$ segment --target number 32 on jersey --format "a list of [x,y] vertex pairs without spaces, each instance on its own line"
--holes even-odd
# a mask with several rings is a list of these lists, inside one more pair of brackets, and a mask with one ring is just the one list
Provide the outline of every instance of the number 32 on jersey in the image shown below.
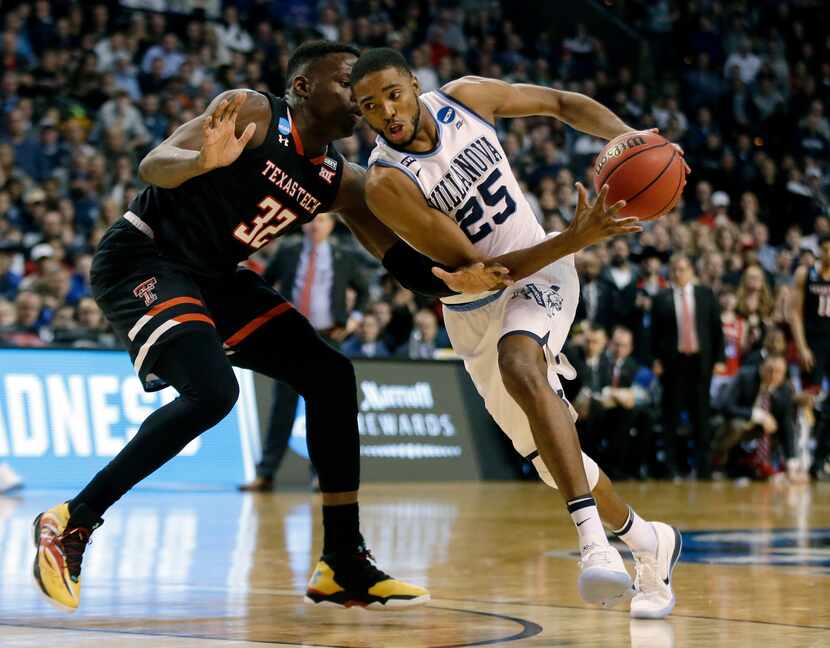
[[291,211],[282,207],[281,203],[277,202],[272,196],[266,196],[258,205],[260,212],[249,226],[243,222],[236,227],[233,234],[236,239],[256,250],[262,248],[281,232],[297,220],[297,216]]

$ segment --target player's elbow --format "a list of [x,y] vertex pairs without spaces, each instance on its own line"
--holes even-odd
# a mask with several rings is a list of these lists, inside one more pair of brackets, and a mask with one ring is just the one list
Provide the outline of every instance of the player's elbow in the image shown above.
[[143,158],[140,162],[138,168],[138,176],[141,181],[147,184],[150,184],[150,180],[148,176],[148,167],[149,155]]
[[157,172],[156,164],[153,155],[153,151],[143,158],[139,164],[138,171],[138,175],[141,181],[149,185],[153,185],[161,187],[165,187],[164,181]]

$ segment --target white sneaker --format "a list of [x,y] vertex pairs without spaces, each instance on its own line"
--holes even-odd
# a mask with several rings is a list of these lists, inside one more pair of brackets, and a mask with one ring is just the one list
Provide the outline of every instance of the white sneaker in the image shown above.
[[0,466],[0,495],[14,491],[22,486],[22,478],[14,472],[8,464],[2,463]]
[[671,586],[672,573],[678,561],[682,547],[682,539],[680,533],[669,525],[659,522],[650,522],[657,537],[657,553],[643,552],[633,552],[636,569],[635,587],[637,592],[631,602],[631,617],[641,619],[664,619],[675,607],[675,598]]
[[631,590],[632,580],[617,549],[608,544],[591,543],[584,548],[579,563],[581,573],[578,582],[579,593],[585,602],[593,604],[601,604],[607,607],[611,607],[622,600],[625,595]]

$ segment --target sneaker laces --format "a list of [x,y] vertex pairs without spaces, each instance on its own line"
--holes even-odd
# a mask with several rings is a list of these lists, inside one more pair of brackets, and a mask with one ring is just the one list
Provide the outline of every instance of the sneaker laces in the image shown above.
[[360,570],[371,586],[381,581],[389,579],[390,576],[375,566],[375,559],[371,551],[365,547],[361,547],[358,554]]
[[335,573],[335,579],[344,589],[357,591],[369,589],[376,584],[391,577],[376,567],[374,556],[365,546],[359,546],[356,552],[332,556],[330,563]]
[[91,544],[90,539],[91,531],[85,528],[77,527],[67,531],[56,539],[56,542],[61,542],[69,573],[72,578],[76,579],[80,576],[82,559],[87,544]]
[[[663,583],[658,576],[657,569],[657,560],[656,553],[636,552],[634,554],[636,572],[635,583],[635,588],[642,593],[647,594],[654,592],[659,591],[659,585]],[[645,583],[645,588],[642,587]]]
[[590,543],[583,548],[579,565],[581,568],[585,567],[588,562],[596,559],[600,559],[604,562],[610,562],[608,549],[610,549],[610,545],[604,546],[597,543]]

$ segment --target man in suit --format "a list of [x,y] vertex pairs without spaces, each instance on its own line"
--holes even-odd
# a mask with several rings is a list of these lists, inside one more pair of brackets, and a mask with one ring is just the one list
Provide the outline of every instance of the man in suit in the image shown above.
[[595,251],[587,250],[579,254],[578,259],[581,266],[579,274],[581,280],[580,297],[576,315],[578,321],[587,320],[593,325],[602,327],[607,333],[610,329],[614,318],[612,286],[601,274],[602,265]]
[[637,323],[637,313],[636,308],[637,294],[638,268],[630,261],[630,250],[628,241],[622,237],[612,241],[610,247],[610,265],[603,270],[602,276],[611,288],[611,292],[615,324],[623,324],[626,328],[633,329]]
[[655,359],[655,371],[660,374],[663,390],[662,419],[669,474],[686,473],[680,467],[677,454],[677,430],[681,412],[686,410],[695,444],[695,462],[698,478],[711,478],[710,453],[710,384],[715,365],[724,359],[724,342],[719,305],[712,291],[707,287],[695,284],[692,264],[686,255],[676,254],[670,260],[671,286],[657,294],[652,311],[652,340]]
[[283,294],[290,297],[293,304],[304,314],[323,337],[338,342],[345,338],[345,328],[350,314],[347,305],[347,289],[352,288],[356,294],[354,310],[363,310],[368,298],[368,285],[362,269],[359,255],[355,252],[345,249],[330,237],[336,223],[333,214],[324,213],[303,226],[304,236],[302,240],[283,244],[269,263],[263,275],[266,281]]
[[[356,294],[354,309],[359,311],[365,307],[368,296],[368,285],[357,253],[343,248],[330,236],[336,224],[333,213],[323,213],[303,226],[303,239],[283,244],[269,263],[263,275],[266,281],[284,295],[288,296],[299,311],[305,315],[322,337],[334,344],[341,342],[346,336],[350,310],[346,293],[351,288]],[[244,491],[262,492],[273,489],[274,476],[287,449],[298,399],[296,392],[284,383],[275,382],[274,398],[270,420],[264,443],[261,462],[257,465],[257,477],[251,482],[240,487]]]
[[580,390],[573,403],[578,414],[577,427],[584,451],[600,460],[604,454],[603,447],[606,417],[602,401],[602,391],[611,384],[612,377],[611,362],[606,352],[607,342],[607,335],[604,328],[595,324],[586,331],[584,351],[577,360],[577,379],[580,384]]
[[738,374],[725,395],[723,411],[727,418],[715,447],[715,463],[719,466],[725,466],[730,451],[741,441],[758,438],[758,445],[754,460],[757,476],[769,476],[772,472],[770,463],[773,437],[777,440],[786,459],[794,457],[794,427],[795,407],[792,388],[787,382],[787,363],[783,355],[769,354],[761,364],[743,368]]

